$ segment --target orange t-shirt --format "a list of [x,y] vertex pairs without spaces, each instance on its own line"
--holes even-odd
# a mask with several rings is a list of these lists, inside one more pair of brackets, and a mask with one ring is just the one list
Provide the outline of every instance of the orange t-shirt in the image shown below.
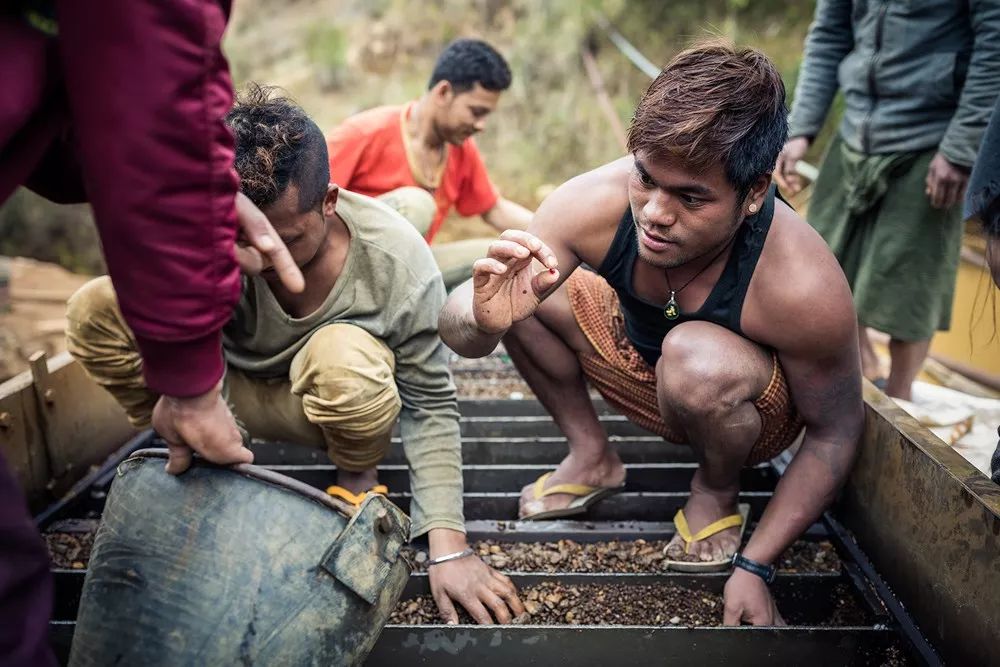
[[[332,182],[351,191],[374,197],[403,186],[427,187],[417,181],[411,169],[403,136],[403,122],[408,116],[413,103],[403,106],[384,106],[359,113],[347,119],[332,131],[327,139]],[[471,137],[458,146],[446,145],[445,162],[439,186],[431,190],[437,206],[435,217],[426,235],[426,241],[430,243],[453,205],[462,216],[480,215],[493,208],[500,194],[489,178],[481,155]]]

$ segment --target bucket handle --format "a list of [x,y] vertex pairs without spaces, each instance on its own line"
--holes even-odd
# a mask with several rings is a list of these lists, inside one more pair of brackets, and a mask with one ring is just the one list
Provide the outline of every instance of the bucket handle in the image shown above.
[[[193,465],[204,467],[228,470],[297,493],[334,510],[349,519],[353,518],[357,512],[356,508],[309,485],[289,477],[256,465],[243,463],[227,465],[214,464],[196,455],[193,460]],[[128,463],[138,463],[146,459],[168,459],[168,450],[160,448],[146,448],[137,450],[117,466],[117,476],[121,477],[128,472]]]

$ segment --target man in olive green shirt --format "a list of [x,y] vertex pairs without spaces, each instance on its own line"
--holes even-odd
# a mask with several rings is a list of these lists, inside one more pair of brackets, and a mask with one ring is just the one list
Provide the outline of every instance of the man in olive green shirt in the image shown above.
[[[397,416],[411,478],[412,537],[428,534],[431,560],[450,555],[464,554],[429,568],[432,593],[445,620],[457,623],[456,600],[480,623],[507,622],[524,609],[510,580],[467,552],[462,505],[461,452],[456,393],[447,364],[447,353],[437,333],[437,317],[447,295],[431,252],[410,223],[380,201],[338,189],[330,182],[325,141],[318,127],[293,103],[254,86],[226,118],[236,137],[236,166],[244,193],[266,214],[306,279],[303,293],[288,292],[271,268],[244,282],[240,302],[224,333],[228,396],[236,416],[253,436],[325,446],[337,469],[337,483],[327,491],[358,504],[366,493],[383,491],[375,467],[385,454]],[[97,279],[82,288],[70,301],[68,337],[71,351],[95,379],[118,399],[136,426],[147,426],[157,397],[144,386],[136,344],[120,315],[109,280]]]

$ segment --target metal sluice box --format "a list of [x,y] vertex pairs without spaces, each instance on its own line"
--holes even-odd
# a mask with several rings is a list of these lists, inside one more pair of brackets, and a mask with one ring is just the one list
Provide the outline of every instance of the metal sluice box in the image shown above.
[[[388,625],[384,630],[366,665],[447,665],[598,664],[654,658],[657,663],[752,665],[938,664],[940,659],[834,514],[828,513],[803,539],[832,541],[842,563],[840,573],[780,573],[772,587],[779,608],[791,625],[778,628],[724,627],[535,625],[495,626]],[[667,539],[674,533],[670,518],[685,501],[694,465],[689,448],[667,444],[600,406],[601,418],[629,471],[626,492],[601,502],[579,521],[514,522],[519,490],[564,457],[567,444],[537,402],[529,400],[478,400],[461,404],[466,514],[470,539],[544,543],[567,538],[581,543],[609,540]],[[66,497],[37,516],[41,531],[93,530],[118,463],[134,449],[157,444],[153,433],[142,434],[122,448],[102,467],[78,483]],[[662,573],[650,574],[510,573],[519,587],[553,579],[568,585],[611,583],[628,586],[667,582],[698,590],[721,593],[726,574]],[[335,472],[322,452],[283,443],[256,442],[254,462],[319,488],[329,485]],[[51,637],[61,660],[67,660],[85,572],[82,568],[55,570],[57,597]],[[780,462],[744,470],[741,501],[751,504],[752,520],[759,516],[778,480],[782,466]],[[410,500],[406,463],[397,437],[379,475],[392,491],[390,498],[406,511]],[[827,623],[835,597],[846,592],[861,611],[862,622],[843,627]],[[412,574],[403,599],[429,591],[425,574]]]

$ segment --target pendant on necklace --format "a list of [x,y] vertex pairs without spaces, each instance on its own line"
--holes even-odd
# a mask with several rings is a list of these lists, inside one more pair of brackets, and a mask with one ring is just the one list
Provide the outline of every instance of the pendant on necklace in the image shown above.
[[669,299],[663,310],[664,317],[669,320],[676,320],[680,314],[680,310],[675,298],[675,292],[671,290]]

